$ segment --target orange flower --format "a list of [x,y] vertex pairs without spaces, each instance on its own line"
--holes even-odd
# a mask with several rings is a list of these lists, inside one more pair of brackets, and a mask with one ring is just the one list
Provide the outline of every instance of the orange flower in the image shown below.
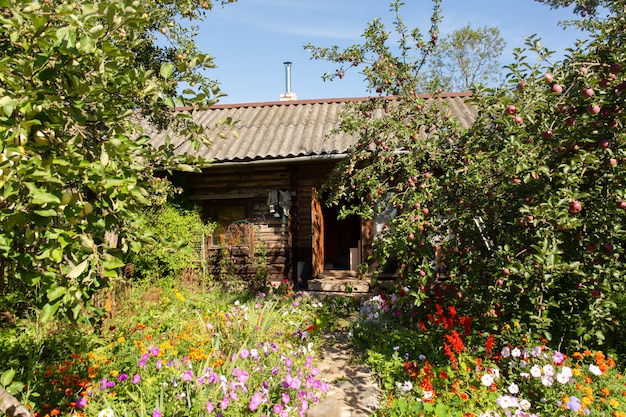
[[604,396],[608,397],[610,394],[610,390],[608,388],[604,387],[601,391]]
[[50,414],[51,416],[55,416],[60,414],[60,410],[56,408],[52,410],[51,409]]
[[458,393],[459,398],[463,401],[467,401],[469,399],[469,395],[466,392],[462,391]]
[[572,356],[574,359],[578,359],[579,360],[584,358],[583,354],[579,352],[575,352]]

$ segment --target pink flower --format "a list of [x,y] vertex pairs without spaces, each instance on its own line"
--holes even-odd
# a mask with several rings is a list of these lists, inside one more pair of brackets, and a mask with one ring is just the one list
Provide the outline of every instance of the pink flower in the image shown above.
[[229,399],[228,396],[224,396],[220,404],[220,408],[223,410],[224,410],[228,407],[229,403]]
[[135,374],[132,379],[132,384],[136,384],[140,382],[141,378],[140,375],[136,374]]
[[183,381],[188,382],[192,380],[194,375],[193,376],[193,371],[189,370],[183,372],[182,377],[181,377]]
[[206,404],[206,409],[207,413],[209,413],[213,412],[215,407],[214,406],[213,402],[209,401]]
[[255,411],[263,402],[263,397],[262,393],[258,392],[255,392],[252,396],[251,400],[249,404],[249,408],[251,411]]

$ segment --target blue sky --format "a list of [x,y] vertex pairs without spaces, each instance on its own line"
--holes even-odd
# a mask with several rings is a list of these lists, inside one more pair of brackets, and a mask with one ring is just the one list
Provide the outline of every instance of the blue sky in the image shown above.
[[[304,47],[308,42],[320,47],[336,46],[345,47],[362,42],[362,34],[368,22],[376,18],[383,19],[390,31],[393,19],[387,0],[239,0],[224,7],[216,6],[199,26],[198,44],[201,50],[215,56],[216,68],[207,72],[210,77],[219,81],[222,89],[228,95],[219,101],[225,104],[276,101],[285,90],[285,61],[292,61],[292,90],[301,99],[360,97],[368,95],[361,75],[356,70],[348,71],[344,79],[325,83],[321,78],[323,74],[336,68],[329,62],[312,60]],[[547,6],[532,0],[442,0],[443,20],[440,26],[441,36],[471,23],[472,27],[497,26],[507,44],[502,59],[503,63],[511,62],[513,48],[523,46],[525,36],[536,34],[540,36],[544,45],[562,55],[567,47],[572,47],[581,34],[573,29],[564,30],[558,25],[559,21],[572,18],[571,10],[565,9],[552,10]],[[419,27],[424,34],[428,29],[433,2],[429,0],[407,0],[401,14],[408,27]]]

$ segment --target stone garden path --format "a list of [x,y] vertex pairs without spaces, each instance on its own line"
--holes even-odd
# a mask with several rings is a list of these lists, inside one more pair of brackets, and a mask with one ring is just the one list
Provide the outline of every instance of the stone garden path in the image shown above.
[[307,417],[363,417],[370,416],[378,407],[380,399],[380,392],[371,370],[365,365],[358,363],[358,356],[350,344],[346,331],[335,331],[324,336],[324,342],[318,352],[320,361],[318,365],[322,381],[328,383],[330,387],[326,398],[308,410]]

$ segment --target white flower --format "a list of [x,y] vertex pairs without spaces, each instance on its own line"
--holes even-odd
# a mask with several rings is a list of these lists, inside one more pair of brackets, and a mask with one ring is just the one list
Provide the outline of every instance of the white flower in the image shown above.
[[396,383],[399,390],[400,390],[403,392],[408,392],[412,390],[413,389],[413,385],[411,381],[405,381],[402,383],[398,382]]
[[506,346],[502,348],[501,354],[503,358],[508,358],[511,354],[511,349],[507,346]]
[[525,411],[529,410],[531,408],[531,404],[528,400],[524,399],[522,399],[519,403],[521,409]]
[[573,375],[571,368],[565,366],[561,368],[561,372],[558,373],[556,378],[559,383],[564,384],[568,383],[572,377]]
[[541,377],[541,381],[544,386],[549,387],[553,385],[554,381],[554,377],[551,375],[545,375]]
[[433,396],[434,395],[433,391],[424,391],[423,394],[423,400],[430,400]]
[[114,417],[115,414],[111,408],[105,408],[99,412],[98,417]]
[[521,351],[520,349],[516,347],[511,352],[511,356],[515,358],[519,358],[521,355]]
[[507,396],[502,396],[497,399],[496,402],[502,409],[513,408],[517,408],[519,405],[516,397],[505,395]]
[[494,378],[488,372],[481,377],[481,382],[484,386],[489,387],[494,383]]
[[592,364],[590,365],[589,366],[589,371],[593,374],[597,376],[603,375],[601,369],[596,365]]
[[508,392],[512,394],[517,394],[519,391],[519,386],[514,383],[512,383],[508,388]]
[[544,365],[543,369],[542,370],[544,375],[549,376],[554,376],[555,372],[554,367],[551,365]]
[[538,365],[533,365],[530,370],[530,373],[533,377],[538,378],[541,376],[541,367]]

